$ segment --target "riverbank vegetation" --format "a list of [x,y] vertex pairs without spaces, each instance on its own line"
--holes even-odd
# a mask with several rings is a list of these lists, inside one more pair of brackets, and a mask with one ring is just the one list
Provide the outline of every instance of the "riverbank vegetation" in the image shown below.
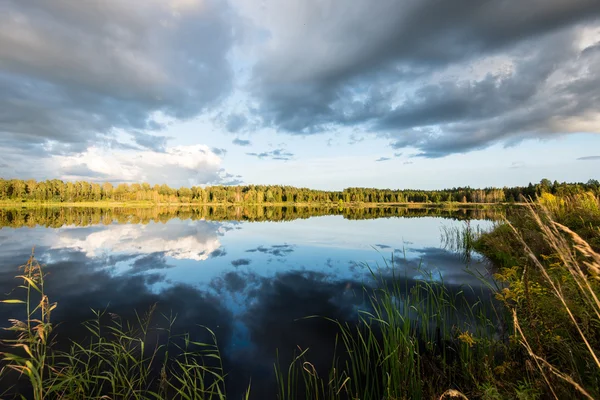
[[[511,213],[508,222],[499,224],[492,232],[482,234],[474,244],[477,249],[495,262],[498,268],[497,279],[506,286],[496,295],[512,314],[512,340],[521,344],[530,372],[534,374],[537,388],[545,392],[549,398],[600,398],[600,199],[592,193],[583,193],[575,196],[559,197],[545,192],[537,203]],[[515,369],[509,363],[504,370]]]
[[218,186],[170,188],[167,184],[153,186],[147,183],[119,184],[88,182],[83,181],[65,182],[56,179],[39,182],[32,180],[0,179],[0,203],[10,204],[31,202],[35,203],[130,202],[158,204],[229,204],[297,204],[366,203],[373,204],[392,203],[396,204],[409,203],[476,203],[481,204],[518,202],[522,198],[534,198],[544,193],[562,196],[588,192],[600,194],[600,182],[592,179],[586,183],[561,183],[544,179],[539,183],[522,187],[477,189],[468,187],[463,187],[441,190],[399,190],[364,188],[347,188],[341,191],[326,191],[275,185]]

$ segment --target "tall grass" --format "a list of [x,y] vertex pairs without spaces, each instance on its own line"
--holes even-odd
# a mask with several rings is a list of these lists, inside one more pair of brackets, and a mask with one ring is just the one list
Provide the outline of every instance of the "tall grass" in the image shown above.
[[[576,233],[565,225],[554,221],[563,211],[564,203],[553,201],[549,205],[545,201],[538,207],[529,204],[529,209],[543,236],[545,243],[552,248],[553,263],[549,264],[526,243],[518,229],[510,225],[515,235],[521,242],[527,255],[543,280],[544,287],[555,297],[560,308],[556,310],[567,316],[570,323],[567,330],[569,343],[578,356],[585,364],[586,371],[593,377],[591,381],[582,376],[577,369],[567,368],[558,360],[554,362],[550,357],[538,354],[533,348],[519,322],[519,310],[516,306],[513,311],[515,329],[522,344],[533,359],[554,397],[559,398],[553,384],[548,378],[548,374],[552,374],[570,385],[586,398],[591,399],[600,394],[600,336],[597,331],[600,327],[600,254],[593,250],[591,246]],[[594,209],[599,211],[598,202],[589,196],[584,196],[583,203],[586,209]]]
[[503,345],[497,336],[497,325],[493,322],[495,313],[488,299],[482,296],[477,302],[470,301],[479,294],[476,289],[465,287],[459,291],[450,291],[440,278],[418,281],[410,286],[405,279],[371,271],[377,283],[376,289],[364,289],[369,301],[368,310],[360,311],[358,325],[329,320],[339,328],[339,334],[335,343],[336,352],[330,370],[320,376],[310,361],[309,349],[301,349],[286,371],[276,367],[276,375],[280,386],[279,398],[283,400],[300,398],[313,399],[429,399],[444,393],[448,396],[477,391],[480,382],[488,381],[495,363],[501,362],[494,357]]
[[513,367],[514,372],[528,368],[535,373],[536,386],[546,392],[550,398],[600,398],[600,253],[600,200],[593,195],[585,193],[575,196],[561,198],[548,194],[542,195],[537,203],[529,203],[528,207],[489,233],[483,234],[476,244],[478,249],[497,261],[501,267],[496,277],[507,285],[496,295],[511,310],[513,332],[512,339],[520,345],[526,366]]
[[[189,335],[174,335],[171,331],[177,316],[162,316],[164,328],[150,328],[154,315],[154,307],[142,316],[138,315],[134,324],[124,322],[116,315],[98,311],[94,312],[94,318],[83,324],[91,337],[86,343],[73,342],[68,351],[55,350],[51,314],[58,304],[51,303],[44,289],[44,274],[43,269],[33,255],[21,269],[23,273],[16,277],[23,282],[17,288],[24,292],[25,301],[17,298],[2,301],[3,303],[23,306],[26,312],[24,321],[13,319],[8,330],[13,333],[13,338],[5,340],[3,344],[6,350],[2,352],[2,369],[0,373],[6,381],[14,377],[6,376],[11,370],[28,379],[27,388],[13,387],[13,394],[37,400],[50,399],[226,399],[225,375],[215,334],[208,328],[204,328],[213,340],[210,344],[191,340]],[[167,336],[161,345],[159,336]],[[104,324],[105,317],[110,317],[110,322]]]

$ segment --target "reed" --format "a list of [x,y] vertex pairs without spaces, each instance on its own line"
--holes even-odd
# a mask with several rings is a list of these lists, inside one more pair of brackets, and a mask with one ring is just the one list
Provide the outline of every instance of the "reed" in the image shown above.
[[[391,276],[380,271],[370,270],[376,284],[374,289],[364,288],[370,306],[359,312],[359,322],[355,324],[329,320],[340,329],[336,342],[332,344],[336,350],[331,369],[320,375],[310,361],[309,349],[300,349],[285,373],[276,365],[276,373],[280,389],[279,398],[285,400],[298,398],[315,399],[425,399],[465,392],[469,394],[479,392],[479,383],[488,380],[495,362],[495,355],[502,347],[502,340],[498,339],[497,324],[493,322],[495,312],[490,302],[485,300],[485,292],[466,286],[458,291],[450,291],[441,278],[430,276],[409,286],[407,279],[401,279],[392,268]],[[468,292],[476,297],[481,296],[479,301],[473,302],[469,299]]]
[[451,226],[443,225],[441,228],[441,242],[443,247],[449,250],[459,253],[467,264],[471,261],[472,254],[475,250],[475,244],[482,234],[483,233],[479,226],[472,227],[470,220],[466,220],[461,226]]
[[[13,319],[8,330],[13,333],[13,338],[5,340],[3,344],[7,350],[2,352],[2,377],[12,370],[28,379],[27,387],[13,387],[13,395],[37,400],[46,399],[222,399],[226,398],[225,376],[216,336],[208,327],[202,327],[213,340],[207,343],[193,341],[188,334],[176,335],[171,330],[177,317],[172,315],[162,315],[164,328],[153,328],[154,308],[142,315],[137,315],[135,323],[123,322],[119,316],[101,311],[94,311],[94,318],[84,323],[91,337],[86,343],[72,343],[68,351],[55,350],[51,314],[58,304],[51,303],[44,289],[44,276],[43,268],[32,255],[22,268],[23,273],[16,277],[23,282],[18,287],[24,294],[25,300],[15,299],[4,300],[3,303],[23,306],[26,312],[24,321]],[[111,320],[107,323],[102,322],[106,316]],[[158,340],[157,336],[166,336],[165,340]]]

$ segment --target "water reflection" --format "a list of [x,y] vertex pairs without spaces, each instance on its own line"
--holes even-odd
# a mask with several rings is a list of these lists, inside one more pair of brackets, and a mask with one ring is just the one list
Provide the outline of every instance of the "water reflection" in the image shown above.
[[451,209],[440,207],[419,208],[405,207],[341,208],[337,206],[303,207],[289,206],[283,207],[261,206],[229,206],[177,207],[148,207],[144,208],[122,207],[108,208],[96,207],[92,208],[80,207],[44,207],[40,208],[16,207],[0,208],[0,227],[34,227],[39,225],[56,228],[66,225],[85,226],[101,224],[122,223],[145,224],[152,222],[166,222],[174,218],[181,219],[223,221],[290,221],[318,216],[339,215],[347,219],[365,219],[399,217],[422,217],[426,216],[456,219],[498,219],[507,212],[505,208],[465,208]]
[[103,254],[133,254],[138,255],[159,253],[167,257],[182,260],[191,260],[200,261],[207,260],[211,254],[221,246],[219,236],[226,232],[222,228],[222,224],[204,221],[193,221],[195,222],[144,225],[138,224],[112,224],[100,229],[87,229],[69,228],[59,230],[58,238],[52,244],[53,248],[74,249],[82,251],[90,258],[97,257]]
[[[302,319],[310,315],[321,315],[345,321],[355,320],[357,310],[366,307],[362,287],[374,284],[368,267],[378,269],[386,277],[394,267],[409,288],[419,279],[443,279],[448,286],[458,288],[463,284],[483,288],[477,275],[486,275],[487,265],[474,256],[467,272],[462,256],[441,248],[440,226],[462,224],[460,220],[418,215],[406,210],[389,212],[394,215],[406,213],[420,218],[350,218],[343,213],[312,218],[293,218],[288,222],[248,222],[241,218],[232,220],[206,219],[205,211],[141,209],[137,211],[111,210],[93,211],[94,216],[86,215],[84,209],[43,211],[41,216],[30,210],[3,211],[2,218],[17,227],[0,229],[0,290],[6,294],[15,286],[16,267],[24,262],[32,246],[36,245],[36,255],[46,265],[48,293],[59,305],[54,315],[55,321],[61,321],[58,332],[73,338],[86,336],[79,323],[91,317],[90,309],[104,309],[132,319],[134,310],[145,310],[157,303],[159,313],[177,313],[176,331],[202,335],[197,325],[207,325],[217,333],[231,373],[230,378],[244,386],[251,374],[255,398],[271,398],[272,368],[276,348],[284,362],[297,346],[310,347],[316,367],[329,365],[336,328],[324,319]],[[16,316],[12,308],[2,307],[0,313],[1,322]],[[280,210],[272,213],[284,219],[292,215]],[[479,220],[471,223],[485,227],[491,222]],[[464,218],[469,213],[461,212],[457,218]]]

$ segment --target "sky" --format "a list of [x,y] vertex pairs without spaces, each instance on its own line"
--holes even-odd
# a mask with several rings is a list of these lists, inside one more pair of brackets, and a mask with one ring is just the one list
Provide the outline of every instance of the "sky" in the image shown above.
[[352,186],[387,188],[421,188],[513,186],[541,180],[582,181],[600,178],[600,4],[597,0],[285,0],[109,0],[85,2],[70,0],[0,0],[0,178],[166,183],[174,187],[221,184],[277,184],[336,190]]

